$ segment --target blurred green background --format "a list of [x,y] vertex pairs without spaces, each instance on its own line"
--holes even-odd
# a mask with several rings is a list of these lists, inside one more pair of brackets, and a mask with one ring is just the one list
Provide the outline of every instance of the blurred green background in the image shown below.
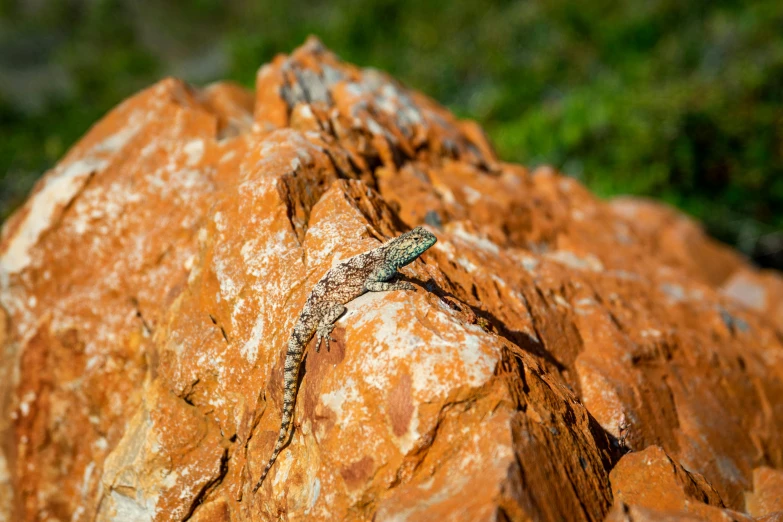
[[252,87],[257,68],[279,52],[289,52],[312,33],[343,58],[363,66],[375,66],[442,102],[459,116],[477,119],[489,134],[502,158],[530,165],[549,163],[583,182],[600,196],[630,193],[663,199],[703,221],[711,234],[752,256],[759,265],[783,268],[783,2],[779,0],[739,1],[724,0],[508,1],[352,0],[329,4],[307,1],[196,0],[189,2],[142,0],[0,0],[0,220],[21,202],[34,183],[103,114],[127,96],[169,74],[200,84],[226,78]]

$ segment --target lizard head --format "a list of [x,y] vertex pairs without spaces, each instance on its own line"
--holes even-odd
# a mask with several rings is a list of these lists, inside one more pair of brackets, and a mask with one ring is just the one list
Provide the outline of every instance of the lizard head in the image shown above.
[[401,235],[390,242],[389,249],[389,253],[398,269],[411,263],[430,247],[437,241],[436,236],[422,227],[417,227],[412,230]]

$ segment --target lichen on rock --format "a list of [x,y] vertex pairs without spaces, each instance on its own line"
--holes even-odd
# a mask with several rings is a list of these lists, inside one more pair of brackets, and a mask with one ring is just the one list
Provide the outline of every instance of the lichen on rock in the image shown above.
[[[774,493],[783,464],[783,277],[752,268],[741,256],[707,238],[695,222],[660,204],[628,197],[601,202],[580,184],[549,169],[530,170],[500,161],[476,123],[459,121],[437,103],[375,70],[350,66],[312,38],[289,56],[281,55],[258,71],[255,94],[225,82],[199,89],[168,78],[125,101],[94,126],[38,184],[25,205],[4,224],[0,246],[0,437],[0,520],[343,520],[640,520],[770,516],[781,505]],[[251,493],[279,430],[285,343],[311,287],[334,264],[422,223],[438,235],[438,244],[402,272],[418,291],[368,294],[354,300],[336,325],[330,350],[309,351],[302,371],[293,436],[260,491]]]

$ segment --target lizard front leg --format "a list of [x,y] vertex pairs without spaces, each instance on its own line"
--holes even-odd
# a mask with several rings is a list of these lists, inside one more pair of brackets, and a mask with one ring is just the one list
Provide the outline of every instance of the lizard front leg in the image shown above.
[[346,311],[346,307],[338,302],[333,304],[327,304],[328,308],[321,318],[317,326],[316,333],[316,340],[315,351],[319,353],[322,339],[328,350],[331,333],[334,327],[334,322]]
[[406,281],[387,282],[383,281],[367,281],[365,284],[365,288],[369,291],[375,292],[397,290],[414,290],[415,288],[412,284]]
[[387,281],[399,273],[393,265],[385,265],[378,268],[371,273],[364,285],[365,289],[372,292],[399,290],[413,290],[414,287],[411,283],[403,281],[389,282]]

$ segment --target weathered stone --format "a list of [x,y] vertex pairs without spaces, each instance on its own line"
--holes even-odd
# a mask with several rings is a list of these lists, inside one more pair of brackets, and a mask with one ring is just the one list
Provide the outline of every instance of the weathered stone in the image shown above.
[[[1,344],[0,389],[0,512],[7,520],[205,520],[438,520],[643,520],[725,515],[741,520],[776,507],[766,478],[755,480],[754,469],[783,469],[783,343],[780,274],[752,270],[740,256],[708,239],[696,224],[669,208],[632,198],[601,202],[577,182],[546,168],[534,172],[499,161],[477,124],[460,122],[436,103],[379,72],[343,63],[315,40],[259,69],[255,94],[222,82],[199,90],[169,78],[124,102],[98,123],[39,183],[27,202],[3,227],[0,245]],[[438,244],[403,272],[417,291],[367,294],[354,301],[337,324],[331,349],[307,353],[297,401],[293,437],[256,495],[251,490],[268,458],[280,423],[284,346],[310,288],[334,264],[424,222],[438,235]]]
[[749,308],[762,313],[778,324],[783,324],[783,280],[778,273],[770,270],[757,270],[750,267],[743,267],[734,273],[723,285],[722,291],[737,302],[742,304]]
[[[681,465],[673,460],[659,446],[650,446],[644,450],[628,454],[621,458],[610,474],[614,500],[617,505],[629,505],[656,513],[651,518],[671,516],[687,518],[694,515],[697,520],[751,520],[751,518],[726,509],[720,497],[713,487],[700,474],[687,472]],[[631,518],[635,521],[640,515]]]
[[[687,511],[675,511],[675,512],[637,506],[630,506],[618,502],[612,509],[604,522],[703,522],[707,521],[734,522],[750,522],[757,519],[753,519],[742,514],[723,509],[705,508],[706,513],[693,514]],[[771,520],[765,522],[777,522]]]
[[783,519],[783,472],[766,467],[762,467],[753,470],[753,492],[746,492],[746,504],[748,513],[754,516],[759,517],[768,516],[778,512]]

